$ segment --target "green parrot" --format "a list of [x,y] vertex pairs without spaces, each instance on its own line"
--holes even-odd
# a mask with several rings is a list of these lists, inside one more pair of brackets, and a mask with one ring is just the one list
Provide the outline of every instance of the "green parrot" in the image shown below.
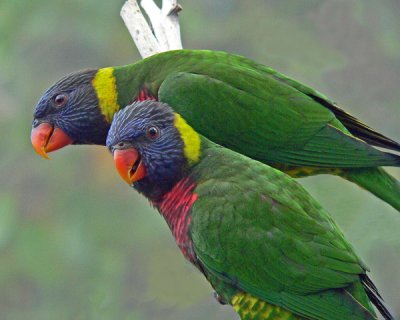
[[104,144],[114,113],[134,101],[151,99],[169,103],[177,113],[181,114],[196,131],[216,143],[281,170],[293,177],[300,177],[318,174],[334,174],[353,182],[372,193],[400,211],[400,183],[379,166],[400,166],[400,156],[378,150],[374,146],[400,151],[400,144],[375,131],[344,111],[323,95],[267,67],[240,56],[222,52],[194,50],[178,50],[158,54],[131,65],[79,71],[63,78],[47,90],[39,101],[35,109],[31,139],[35,150],[44,157],[50,152],[70,144]]
[[165,103],[150,101],[136,102],[115,114],[107,139],[107,146],[113,154],[116,167],[122,178],[147,198],[166,220],[183,255],[203,273],[218,295],[220,301],[232,305],[243,320],[294,319],[346,320],[377,319],[372,303],[386,319],[394,319],[384,305],[376,288],[366,274],[368,269],[356,254],[328,213],[296,182],[285,173],[216,144],[198,134],[184,119]]

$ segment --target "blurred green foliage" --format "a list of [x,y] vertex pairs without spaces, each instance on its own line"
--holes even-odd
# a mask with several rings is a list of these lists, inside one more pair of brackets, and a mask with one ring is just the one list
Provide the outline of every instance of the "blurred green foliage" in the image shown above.
[[[101,147],[72,147],[53,154],[53,161],[45,161],[34,154],[29,141],[31,116],[37,99],[50,84],[65,74],[81,68],[132,63],[140,58],[119,16],[122,1],[1,0],[0,8],[0,147],[0,319],[146,319],[231,319],[235,317],[229,307],[220,306],[213,300],[210,286],[181,256],[164,221],[141,197],[131,190],[118,178],[107,150]],[[323,92],[373,127],[400,141],[400,40],[399,0],[339,0],[255,0],[251,1],[229,0],[182,0],[181,24],[184,47],[221,50],[242,54],[275,68]],[[371,275],[394,313],[399,317],[400,215],[382,202],[356,187],[337,178],[322,176],[302,180],[311,193],[328,208],[371,269]],[[399,169],[391,169],[393,173],[400,178]]]

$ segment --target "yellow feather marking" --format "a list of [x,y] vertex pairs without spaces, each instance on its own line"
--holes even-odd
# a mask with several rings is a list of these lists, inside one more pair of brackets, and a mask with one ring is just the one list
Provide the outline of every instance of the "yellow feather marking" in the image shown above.
[[93,87],[96,92],[99,102],[99,106],[103,115],[110,124],[114,115],[120,108],[118,101],[118,94],[116,82],[116,79],[113,74],[114,68],[110,67],[106,68],[99,69],[94,78],[92,82]]
[[231,303],[234,309],[239,315],[242,320],[299,320],[303,318],[297,316],[290,312],[278,306],[270,304],[247,293],[240,292],[232,298]]
[[323,174],[341,175],[344,171],[340,168],[331,168],[309,167],[300,167],[292,166],[281,164],[272,164],[273,167],[279,170],[284,172],[292,177],[296,178],[310,176],[314,175]]
[[181,136],[184,144],[184,155],[188,160],[190,164],[194,163],[199,161],[200,155],[200,148],[201,142],[199,134],[191,127],[187,123],[179,114],[175,113],[174,124]]

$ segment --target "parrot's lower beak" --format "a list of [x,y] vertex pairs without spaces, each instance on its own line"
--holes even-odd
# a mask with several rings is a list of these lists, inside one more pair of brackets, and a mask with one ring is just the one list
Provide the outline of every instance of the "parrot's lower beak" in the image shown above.
[[146,176],[146,172],[145,167],[142,161],[141,162],[141,157],[137,150],[133,148],[128,149],[124,149],[122,150],[118,149],[113,152],[115,165],[120,176],[130,185],[137,181],[142,179]]
[[33,147],[36,152],[44,158],[50,159],[46,152],[51,152],[73,143],[73,140],[65,133],[60,129],[48,123],[40,123],[37,127],[33,127],[31,133],[31,142]]

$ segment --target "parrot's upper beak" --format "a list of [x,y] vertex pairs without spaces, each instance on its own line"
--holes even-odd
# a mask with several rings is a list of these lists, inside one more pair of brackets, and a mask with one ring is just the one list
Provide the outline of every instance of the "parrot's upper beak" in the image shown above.
[[142,161],[141,162],[141,157],[137,150],[133,148],[124,149],[123,150],[117,149],[113,152],[115,165],[120,176],[130,185],[137,181],[142,179],[146,176],[146,172],[145,167]]
[[34,149],[38,154],[47,159],[50,159],[47,154],[47,152],[51,152],[73,143],[73,140],[65,133],[60,129],[48,123],[40,123],[37,127],[33,127],[31,133],[31,142]]

